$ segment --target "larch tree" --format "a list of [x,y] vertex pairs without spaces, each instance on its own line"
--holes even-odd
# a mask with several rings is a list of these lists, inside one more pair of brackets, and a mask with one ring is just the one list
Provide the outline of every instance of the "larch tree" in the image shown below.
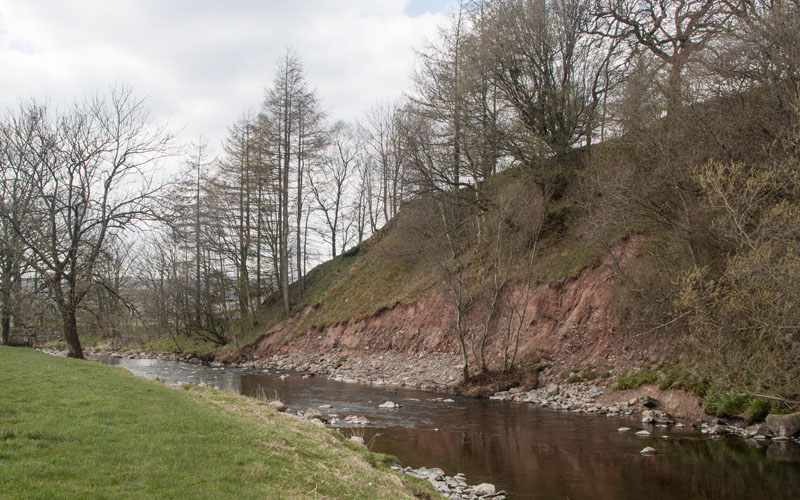
[[[305,78],[301,62],[294,52],[289,49],[278,63],[272,87],[268,89],[263,112],[271,129],[269,133],[275,153],[275,163],[277,176],[278,214],[278,247],[279,281],[285,313],[290,311],[289,283],[290,279],[290,209],[294,209],[295,221],[295,252],[302,252],[304,247],[300,229],[304,219],[304,204],[306,195],[304,189],[306,163],[312,153],[318,146],[318,131],[322,114]],[[296,262],[298,275],[302,275],[304,256],[297,256]],[[290,192],[293,183],[297,193]],[[295,174],[294,180],[291,175],[293,170]]]

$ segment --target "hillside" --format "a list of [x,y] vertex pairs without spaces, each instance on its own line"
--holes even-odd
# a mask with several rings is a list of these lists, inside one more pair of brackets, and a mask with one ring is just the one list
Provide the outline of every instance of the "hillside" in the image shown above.
[[[768,93],[755,92],[684,110],[684,114],[608,141],[529,165],[513,165],[476,186],[420,195],[401,209],[398,216],[361,245],[309,272],[301,298],[296,283],[291,286],[292,313],[285,317],[278,296],[266,301],[258,311],[254,326],[222,349],[190,339],[177,338],[182,351],[223,362],[272,363],[338,376],[439,388],[467,384],[474,395],[519,384],[531,386],[548,381],[590,381],[624,389],[646,384],[687,389],[706,399],[706,409],[718,414],[742,414],[751,403],[788,409],[800,392],[792,377],[796,343],[791,339],[758,343],[764,334],[739,338],[727,334],[720,319],[740,330],[758,332],[773,320],[791,324],[797,301],[790,280],[795,271],[790,259],[797,240],[791,221],[796,197],[796,140],[775,118],[777,111]],[[730,290],[744,277],[761,284],[747,295]],[[777,285],[757,269],[782,268]],[[731,221],[746,221],[744,240]],[[155,344],[156,349],[173,349],[172,340]],[[721,210],[720,198],[736,205]],[[767,404],[755,394],[775,396]]]
[[[408,358],[409,368],[418,363],[412,354],[438,354],[444,358],[450,385],[458,381],[459,345],[452,331],[454,316],[453,303],[440,266],[431,255],[432,248],[422,231],[430,207],[424,199],[406,206],[394,221],[360,246],[314,269],[307,277],[303,300],[296,303],[290,318],[283,318],[278,299],[262,307],[257,331],[266,332],[248,346],[216,357],[230,361],[250,361],[293,352],[340,358],[346,354],[367,355],[396,354],[399,359]],[[630,265],[647,240],[647,235],[612,228],[587,236],[582,229],[590,224],[590,214],[579,210],[581,183],[588,174],[581,156],[575,155],[568,166],[573,177],[544,215],[530,269],[514,255],[502,294],[518,301],[527,294],[524,324],[520,326],[517,362],[555,377],[566,370],[592,367],[597,374],[622,370],[651,356],[653,361],[665,359],[666,354],[658,349],[632,350],[626,346],[627,337],[618,318],[616,295],[623,269]],[[492,178],[491,190],[503,197],[526,202],[535,180],[519,167]],[[489,370],[498,371],[502,362],[500,326],[512,313],[507,302],[500,301],[491,317],[488,356]],[[469,312],[474,323],[482,313],[477,306]],[[472,274],[480,273],[481,262],[471,262]],[[418,373],[419,379],[430,380],[438,377]],[[615,353],[628,353],[617,357],[627,361],[615,364]]]

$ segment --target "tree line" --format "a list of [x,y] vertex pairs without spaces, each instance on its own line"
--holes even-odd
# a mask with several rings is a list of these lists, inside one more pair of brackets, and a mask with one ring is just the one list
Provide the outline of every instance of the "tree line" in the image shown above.
[[[289,50],[279,62],[259,108],[231,125],[222,156],[213,159],[202,139],[190,147],[180,178],[159,183],[149,170],[173,150],[170,135],[147,122],[145,105],[126,90],[55,115],[41,104],[26,102],[2,119],[1,140],[3,246],[0,255],[3,330],[49,315],[61,321],[72,356],[81,356],[78,323],[106,333],[135,326],[176,335],[199,336],[220,344],[238,343],[238,333],[257,321],[256,310],[268,297],[279,298],[285,313],[302,300],[309,265],[358,245],[413,202],[424,208],[417,224],[420,250],[436,264],[457,314],[452,330],[462,349],[465,379],[470,376],[470,358],[485,372],[488,338],[501,332],[507,370],[515,365],[520,332],[528,317],[526,296],[508,292],[510,282],[529,283],[550,212],[575,177],[576,164],[587,171],[579,202],[600,229],[611,225],[629,232],[656,226],[669,229],[678,260],[691,263],[691,276],[717,280],[723,273],[718,242],[708,241],[716,227],[711,207],[724,185],[695,170],[709,159],[752,161],[795,125],[798,83],[798,2],[794,0],[474,0],[459,2],[437,36],[419,51],[412,85],[401,100],[373,105],[356,124],[326,118],[298,57]],[[630,290],[642,303],[670,305],[649,313],[654,325],[671,323],[681,285],[645,286],[632,277]],[[709,303],[690,302],[681,319],[709,323]],[[497,189],[490,180],[499,172],[514,173],[519,192]],[[763,135],[740,141],[730,116],[748,117],[747,130]],[[600,168],[607,151],[624,150],[612,175]],[[499,310],[512,311],[502,325],[496,323]],[[132,229],[145,236],[134,241]]]

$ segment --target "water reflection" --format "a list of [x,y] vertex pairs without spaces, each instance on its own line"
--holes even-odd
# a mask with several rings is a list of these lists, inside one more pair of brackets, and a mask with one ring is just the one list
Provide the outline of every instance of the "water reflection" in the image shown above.
[[[122,366],[139,375],[162,380],[171,384],[185,383],[204,384],[249,395],[260,393],[274,394],[291,407],[303,410],[331,404],[328,414],[365,416],[372,422],[364,437],[374,450],[397,456],[403,465],[439,467],[451,475],[463,471],[471,483],[491,482],[510,492],[515,499],[791,499],[800,498],[800,447],[790,443],[772,443],[759,447],[738,439],[708,440],[691,431],[656,429],[652,438],[644,439],[616,431],[619,426],[641,427],[635,420],[582,415],[548,410],[529,405],[456,398],[453,403],[444,402],[440,394],[422,391],[372,387],[338,382],[318,377],[304,379],[297,374],[261,373],[152,360],[122,360],[103,357],[102,362]],[[645,446],[653,446],[661,453],[646,458],[638,452]],[[388,399],[403,405],[391,411],[377,408]]]

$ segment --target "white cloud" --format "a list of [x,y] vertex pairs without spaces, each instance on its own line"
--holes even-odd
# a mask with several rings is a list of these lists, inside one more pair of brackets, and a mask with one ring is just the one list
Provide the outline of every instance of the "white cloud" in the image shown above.
[[139,96],[151,95],[150,103],[156,117],[185,128],[186,140],[203,133],[215,146],[222,139],[228,126],[247,110],[259,106],[265,85],[270,84],[275,63],[288,46],[294,48],[304,63],[307,75],[331,117],[351,119],[377,99],[396,97],[407,88],[413,57],[412,46],[422,46],[425,40],[435,36],[436,28],[444,19],[445,0],[306,0],[302,1],[126,0],[0,0],[0,108],[13,107],[21,97],[48,98],[57,105],[121,82],[131,84]]

